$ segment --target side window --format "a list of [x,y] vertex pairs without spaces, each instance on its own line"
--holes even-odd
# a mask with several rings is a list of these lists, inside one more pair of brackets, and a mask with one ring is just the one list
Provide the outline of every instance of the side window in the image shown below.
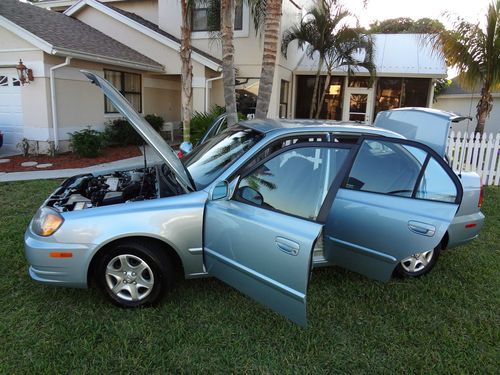
[[440,164],[423,149],[396,142],[373,140],[365,140],[361,146],[344,187],[350,189],[419,199],[434,200],[445,202],[455,202],[458,194],[454,181]]
[[402,196],[411,197],[415,185],[421,169],[426,157],[426,152],[413,147],[396,143],[373,140],[365,140],[362,144],[348,178],[346,188],[371,192]]
[[348,148],[305,147],[290,149],[278,154],[259,166],[247,175],[240,181],[235,198],[245,203],[250,203],[264,208],[277,210],[286,213],[312,220],[316,219],[327,192],[337,174],[343,165],[350,150]]
[[457,195],[457,189],[449,175],[448,175],[434,158],[431,158],[428,163],[416,193],[416,198],[449,202],[455,202]]

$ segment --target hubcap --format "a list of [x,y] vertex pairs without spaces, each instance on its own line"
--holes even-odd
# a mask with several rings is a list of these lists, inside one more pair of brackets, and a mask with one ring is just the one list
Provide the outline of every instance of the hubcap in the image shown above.
[[114,295],[122,299],[128,301],[140,301],[147,297],[152,291],[154,284],[154,276],[152,270],[146,262],[137,256],[129,254],[123,254],[113,258],[107,265],[105,276],[107,285]]
[[434,253],[434,249],[429,251],[420,253],[416,253],[409,257],[401,261],[401,264],[404,270],[408,272],[413,273],[421,271],[427,267],[431,260]]

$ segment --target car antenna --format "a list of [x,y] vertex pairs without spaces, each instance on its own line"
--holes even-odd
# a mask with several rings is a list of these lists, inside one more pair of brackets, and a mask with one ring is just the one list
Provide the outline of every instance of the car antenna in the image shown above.
[[143,148],[144,164],[144,168],[147,169],[147,164],[146,149],[146,145],[147,144],[143,143]]

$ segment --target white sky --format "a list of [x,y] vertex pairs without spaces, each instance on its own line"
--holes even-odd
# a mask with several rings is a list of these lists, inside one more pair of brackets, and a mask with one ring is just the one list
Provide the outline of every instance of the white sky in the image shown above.
[[416,19],[427,17],[430,18],[437,18],[446,25],[450,25],[442,15],[443,12],[450,12],[464,18],[470,22],[482,21],[486,12],[487,7],[491,0],[368,0],[368,5],[365,10],[362,6],[362,0],[345,0],[344,4],[350,11],[357,15],[360,21],[361,25],[367,27],[376,20],[381,20],[390,18],[405,17]]

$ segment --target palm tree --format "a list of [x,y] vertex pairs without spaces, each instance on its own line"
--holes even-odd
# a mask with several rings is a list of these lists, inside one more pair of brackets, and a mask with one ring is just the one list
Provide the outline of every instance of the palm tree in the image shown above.
[[452,30],[447,30],[429,37],[428,40],[434,48],[442,52],[448,64],[459,71],[459,82],[466,87],[472,89],[480,82],[481,88],[481,96],[476,108],[477,125],[475,131],[483,134],[485,122],[493,107],[492,90],[500,86],[500,0],[491,1],[486,14],[486,23],[484,29],[478,24],[472,24],[460,18],[456,19]]
[[183,141],[190,142],[190,125],[192,113],[192,91],[192,69],[191,54],[192,50],[191,45],[191,25],[190,8],[193,2],[189,0],[181,0],[181,39],[180,56],[182,64],[181,69],[181,75],[182,87],[181,98],[183,118]]
[[[366,69],[370,74],[370,83],[373,82],[376,71],[376,67],[373,61],[374,55],[374,51],[373,40],[371,36],[360,32],[357,30],[344,25],[338,31],[334,31],[331,35],[330,47],[327,52],[325,58],[325,63],[327,70],[327,76],[325,80],[323,91],[316,110],[315,119],[319,118],[325,98],[329,91],[330,81],[334,69],[344,66],[347,67],[347,73],[349,77],[360,68]],[[332,19],[333,23],[340,22],[342,15],[348,13],[339,8]],[[364,53],[364,60],[357,60],[356,54]]]
[[222,49],[222,66],[224,89],[225,108],[226,108],[228,126],[233,126],[238,122],[237,113],[235,87],[234,51],[233,37],[234,31],[235,7],[235,0],[221,0],[220,4],[221,8],[220,12]]
[[[296,39],[300,48],[306,48],[306,55],[310,58],[319,53],[319,61],[315,79],[309,117],[319,118],[324,98],[327,93],[331,76],[334,69],[341,66],[347,66],[348,74],[352,74],[354,69],[361,67],[366,68],[373,78],[375,71],[375,66],[373,62],[373,46],[372,39],[357,29],[349,27],[346,22],[353,14],[337,4],[337,0],[320,0],[306,15],[301,21],[299,25],[293,26],[283,34],[282,51],[285,57],[289,44]],[[327,75],[319,106],[318,98],[320,74],[325,64],[327,69]],[[363,61],[356,60],[355,54],[363,50],[365,55]]]
[[282,0],[254,0],[254,5],[252,8],[252,12],[256,26],[256,31],[261,17],[265,17],[264,28],[264,43],[262,63],[261,74],[255,114],[256,118],[266,118],[268,112],[270,99],[272,91],[278,46],[280,25],[282,4]]

